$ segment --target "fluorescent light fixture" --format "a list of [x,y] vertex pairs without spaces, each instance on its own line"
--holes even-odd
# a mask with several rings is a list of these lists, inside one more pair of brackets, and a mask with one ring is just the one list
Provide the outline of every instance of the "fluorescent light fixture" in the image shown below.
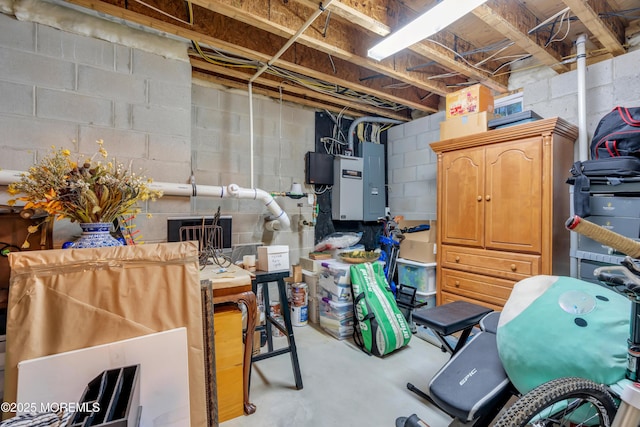
[[488,0],[443,0],[416,19],[396,32],[388,36],[375,46],[368,50],[368,56],[379,61],[440,31]]

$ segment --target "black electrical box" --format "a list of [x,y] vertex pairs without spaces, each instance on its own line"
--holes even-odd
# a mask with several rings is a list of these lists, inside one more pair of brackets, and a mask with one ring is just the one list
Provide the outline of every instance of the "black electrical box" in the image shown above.
[[320,185],[333,185],[333,155],[315,152],[307,152],[305,158],[305,179],[307,184]]

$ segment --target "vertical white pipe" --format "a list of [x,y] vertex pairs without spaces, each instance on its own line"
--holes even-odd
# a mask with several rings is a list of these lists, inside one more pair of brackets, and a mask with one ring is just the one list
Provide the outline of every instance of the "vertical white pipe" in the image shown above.
[[578,151],[579,160],[583,161],[588,159],[589,154],[586,118],[586,51],[585,47],[586,39],[586,34],[580,34],[576,42],[577,58],[577,71],[578,93],[578,121],[579,135],[578,140],[579,144]]
[[324,6],[321,1],[318,8],[286,43],[282,47],[279,51],[250,78],[248,88],[249,88],[250,130],[250,173],[251,177],[250,182],[250,187],[254,189],[254,167],[253,152],[254,146],[253,123],[253,108],[252,83],[264,72],[283,55],[285,51],[289,49],[308,27],[310,27],[317,17],[321,15],[324,11],[334,0],[325,0]]
[[[579,131],[578,140],[577,160],[583,161],[589,159],[589,148],[586,118],[586,47],[585,49],[586,38],[586,34],[580,34],[576,41],[577,65],[577,71],[578,115],[578,127]],[[578,277],[578,259],[575,257],[570,257],[570,277]],[[577,250],[578,242],[578,238],[577,233],[570,233],[570,245],[572,249]],[[570,189],[570,198],[573,202],[575,195],[575,186]],[[573,214],[573,205],[570,212]]]
[[250,132],[250,156],[249,154],[250,162],[250,188],[255,188],[254,181],[254,137],[253,114],[253,100],[252,85],[252,81],[249,81],[248,87],[249,95],[249,112],[250,116],[249,120]]

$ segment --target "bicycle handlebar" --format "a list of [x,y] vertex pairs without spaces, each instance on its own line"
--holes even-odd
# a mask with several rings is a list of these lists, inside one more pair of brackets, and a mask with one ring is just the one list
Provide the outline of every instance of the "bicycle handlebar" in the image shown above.
[[633,258],[640,258],[640,242],[631,239],[575,215],[567,220],[565,224],[567,229],[577,232],[598,242],[611,247],[616,250]]

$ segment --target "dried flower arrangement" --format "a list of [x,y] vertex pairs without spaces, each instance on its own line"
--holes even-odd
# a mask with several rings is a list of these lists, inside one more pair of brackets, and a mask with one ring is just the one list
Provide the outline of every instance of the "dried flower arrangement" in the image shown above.
[[[156,199],[162,196],[162,192],[150,188],[149,184],[151,180],[132,171],[131,166],[126,167],[115,160],[106,161],[108,154],[103,140],[98,140],[99,151],[81,163],[72,160],[70,150],[52,146],[52,152],[22,175],[19,181],[11,183],[8,187],[8,192],[13,196],[21,196],[8,201],[8,205],[14,205],[19,201],[26,202],[24,209],[32,209],[36,211],[45,211],[48,215],[44,221],[67,218],[72,222],[85,223],[110,223],[120,216],[127,214],[136,214],[140,212],[139,202]],[[28,231],[29,235],[36,232],[41,224],[29,227]],[[28,235],[22,248],[28,248]],[[101,160],[95,159],[98,154]]]

